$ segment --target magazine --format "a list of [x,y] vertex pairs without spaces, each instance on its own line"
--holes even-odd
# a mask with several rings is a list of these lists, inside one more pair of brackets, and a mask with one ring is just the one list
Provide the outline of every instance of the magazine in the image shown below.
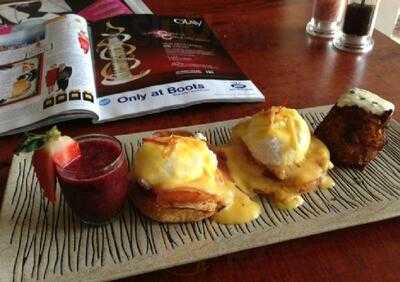
[[5,135],[27,130],[69,119],[90,118],[97,123],[129,117],[133,117],[206,102],[257,102],[264,101],[264,97],[254,84],[247,78],[224,49],[202,18],[194,17],[173,17],[149,15],[125,15],[89,22],[79,15],[67,14],[38,24],[33,20],[14,26],[13,32],[0,36],[0,80],[2,86],[0,90],[0,134]]
[[31,20],[48,20],[56,17],[59,15],[72,12],[71,6],[66,1],[62,0],[32,0],[28,1],[13,1],[8,3],[4,3],[0,4],[0,27],[2,28],[2,32],[6,31],[14,25],[19,24]]
[[21,0],[5,3],[0,3],[0,35],[12,32],[14,26],[32,20],[36,22],[45,21],[65,14],[72,13],[77,14],[92,22],[121,15],[136,14],[152,14],[151,10],[140,0],[82,0],[78,1],[70,0]]

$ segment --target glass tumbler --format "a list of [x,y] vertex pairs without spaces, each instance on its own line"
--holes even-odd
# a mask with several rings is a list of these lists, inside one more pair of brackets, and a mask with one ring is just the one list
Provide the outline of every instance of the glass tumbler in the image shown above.
[[310,35],[327,38],[333,38],[335,34],[339,29],[345,5],[347,1],[345,0],[314,0],[313,4],[312,17],[310,21],[306,26],[306,30]]
[[97,225],[108,222],[119,213],[127,200],[128,192],[128,164],[121,143],[114,137],[106,135],[96,134],[91,134],[78,137],[74,139],[78,142],[81,152],[81,156],[77,159],[73,161],[65,167],[56,167],[58,179],[60,184],[62,194],[68,205],[77,217],[85,223]]
[[372,36],[374,29],[378,10],[380,2],[380,0],[348,0],[346,6],[341,30],[335,37],[333,43],[335,47],[341,50],[358,53],[365,53],[372,50],[374,43]]

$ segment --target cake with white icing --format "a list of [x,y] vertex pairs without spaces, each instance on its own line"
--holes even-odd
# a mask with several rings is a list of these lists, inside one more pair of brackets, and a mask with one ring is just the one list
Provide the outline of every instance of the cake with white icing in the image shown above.
[[386,112],[390,111],[394,112],[394,104],[388,101],[369,91],[362,89],[356,88],[351,89],[339,98],[336,104],[339,107],[343,107],[348,106],[346,107],[356,106],[370,113],[377,115],[382,115]]
[[335,105],[317,128],[315,133],[328,147],[331,153],[331,158],[335,165],[347,167],[359,168],[363,168],[378,155],[380,150],[382,150],[386,142],[386,138],[384,130],[386,125],[394,111],[394,104],[369,91],[357,88],[353,88],[340,97]]

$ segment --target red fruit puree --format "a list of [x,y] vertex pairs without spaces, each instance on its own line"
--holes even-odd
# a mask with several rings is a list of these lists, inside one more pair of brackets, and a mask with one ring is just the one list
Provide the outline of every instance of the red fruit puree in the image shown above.
[[61,188],[63,195],[71,209],[84,221],[90,223],[100,223],[108,221],[118,214],[127,199],[128,183],[128,168],[126,160],[119,142],[111,137],[92,135],[88,135],[77,139],[79,143],[81,152],[81,157],[73,161],[64,168],[57,168],[58,175]]

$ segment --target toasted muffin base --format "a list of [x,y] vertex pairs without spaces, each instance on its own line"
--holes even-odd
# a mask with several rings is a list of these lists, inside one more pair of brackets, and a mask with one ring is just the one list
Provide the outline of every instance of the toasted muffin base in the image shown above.
[[[167,223],[176,223],[200,221],[200,220],[211,217],[218,209],[219,205],[216,200],[214,203],[209,201],[205,202],[188,203],[184,204],[181,203],[176,206],[169,206],[159,202],[152,194],[145,191],[143,187],[136,183],[130,190],[130,196],[135,206],[140,212],[154,220]],[[193,207],[186,207],[191,206]]]

